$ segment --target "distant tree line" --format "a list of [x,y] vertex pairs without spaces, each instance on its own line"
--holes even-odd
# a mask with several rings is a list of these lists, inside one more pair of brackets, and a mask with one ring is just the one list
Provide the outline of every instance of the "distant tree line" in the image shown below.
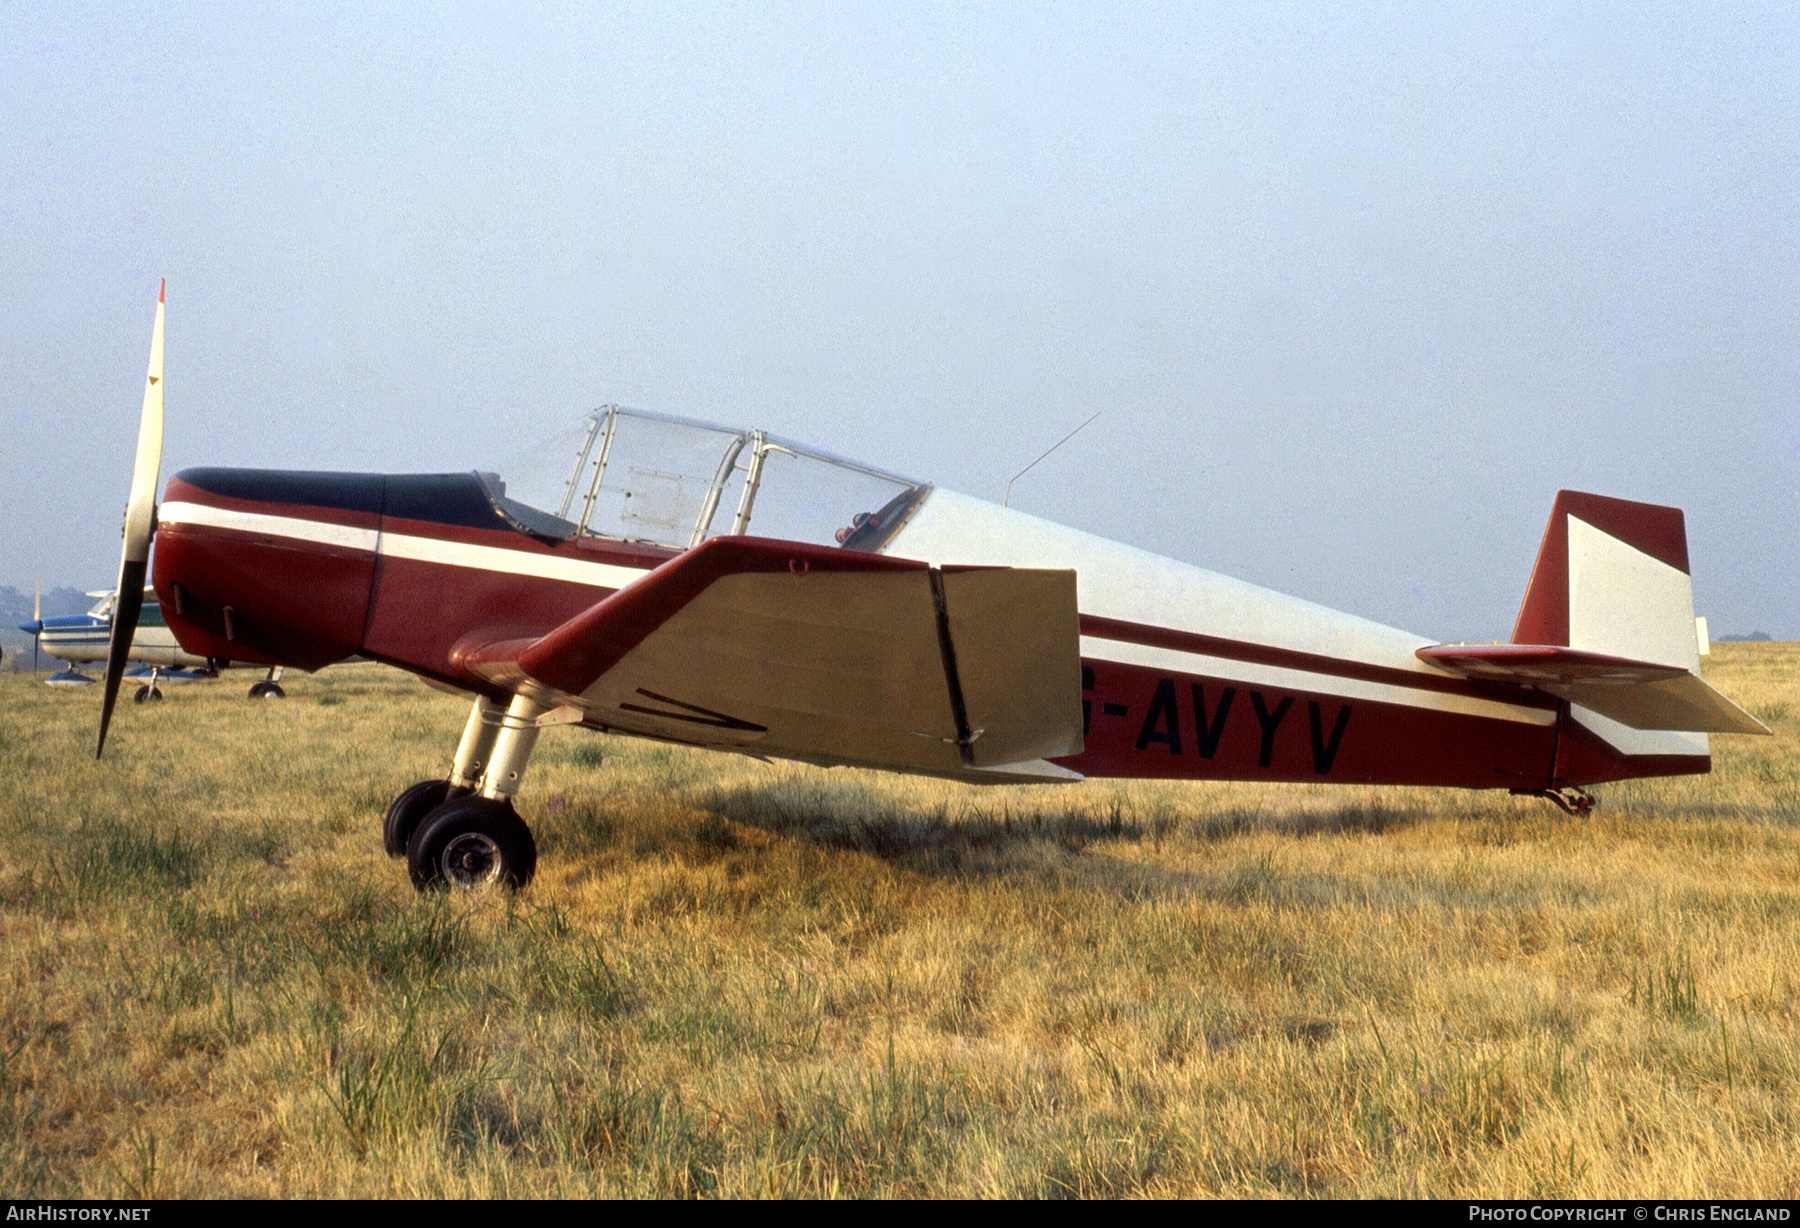
[[1756,630],[1745,634],[1724,635],[1716,637],[1720,642],[1765,642],[1773,639],[1769,633],[1760,630]]
[[[10,629],[33,618],[34,599],[32,590],[21,591],[13,586],[0,586],[0,624]],[[47,617],[84,613],[92,606],[93,600],[79,590],[65,587],[58,587],[44,591],[42,598],[42,614]]]

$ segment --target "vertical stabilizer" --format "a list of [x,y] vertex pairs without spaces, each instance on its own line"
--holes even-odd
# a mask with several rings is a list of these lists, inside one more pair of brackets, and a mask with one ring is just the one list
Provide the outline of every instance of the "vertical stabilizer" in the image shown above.
[[1558,645],[1630,659],[1696,669],[1698,656],[1683,512],[1679,509],[1569,491],[1558,493],[1512,638],[1514,644]]
[[[1513,644],[1552,645],[1686,671],[1672,679],[1627,686],[1603,680],[1546,687],[1571,702],[1560,721],[1556,775],[1558,784],[1580,784],[1626,776],[1705,772],[1711,764],[1706,729],[1761,727],[1698,677],[1699,658],[1683,512],[1679,509],[1563,490],[1557,496],[1513,635]],[[1719,724],[1721,705],[1732,723]],[[1702,714],[1690,713],[1697,695]],[[1680,730],[1658,729],[1666,721]]]

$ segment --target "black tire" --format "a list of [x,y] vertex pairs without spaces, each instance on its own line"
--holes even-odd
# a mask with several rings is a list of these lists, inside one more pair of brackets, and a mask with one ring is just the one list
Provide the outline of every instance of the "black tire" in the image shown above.
[[141,685],[134,694],[132,702],[141,704],[147,701],[160,701],[163,697],[160,689],[147,685]]
[[409,873],[416,890],[481,889],[500,885],[516,891],[524,887],[534,874],[537,855],[533,836],[508,801],[495,801],[474,794],[448,802],[431,813],[411,837],[407,852]]
[[390,858],[406,857],[411,837],[428,815],[451,798],[449,782],[440,779],[420,781],[400,793],[391,804],[386,813],[383,826],[384,849]]
[[248,699],[278,699],[285,698],[285,692],[279,684],[264,680],[254,684],[249,688]]

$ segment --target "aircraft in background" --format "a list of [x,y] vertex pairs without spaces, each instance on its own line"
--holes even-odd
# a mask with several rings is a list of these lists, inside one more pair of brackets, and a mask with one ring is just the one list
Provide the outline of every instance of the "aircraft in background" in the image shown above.
[[[559,723],[825,766],[845,764],[995,783],[1070,782],[1093,776],[1506,788],[1585,813],[1596,782],[1710,770],[1709,732],[1769,732],[1702,679],[1681,511],[1569,491],[1558,495],[1510,644],[1446,646],[770,435],[609,407],[593,412],[524,461],[503,470],[429,476],[190,468],[173,477],[155,509],[161,440],[163,307],[160,295],[118,589],[138,604],[155,532],[154,589],[175,638],[192,654],[314,669],[360,654],[473,698],[448,774],[400,792],[384,818],[384,842],[419,888],[526,883],[536,867],[535,842],[513,803],[540,730]],[[137,611],[120,602],[96,754],[103,744]]]
[[[38,617],[18,629],[35,635],[35,646],[51,656],[70,663],[70,667],[45,679],[50,686],[85,686],[97,681],[74,667],[84,663],[105,661],[111,632],[115,594],[108,590],[87,593],[98,601],[86,614]],[[209,666],[205,659],[183,652],[161,618],[158,604],[146,599],[132,643],[129,659],[151,667],[151,678],[135,695],[137,702],[162,698],[157,684],[179,671],[184,682]]]
[[[70,664],[69,668],[47,677],[48,686],[82,687],[98,680],[80,671],[78,665],[107,661],[117,593],[102,589],[85,594],[97,602],[86,614],[43,617],[40,610],[32,622],[18,625],[20,630],[34,635],[34,648]],[[145,590],[127,659],[148,666],[146,679],[133,696],[138,703],[162,699],[161,682],[179,683],[212,676],[231,662],[184,652],[161,616],[161,607],[150,590]],[[276,667],[250,688],[249,698],[280,698],[286,695],[278,683],[282,668]]]

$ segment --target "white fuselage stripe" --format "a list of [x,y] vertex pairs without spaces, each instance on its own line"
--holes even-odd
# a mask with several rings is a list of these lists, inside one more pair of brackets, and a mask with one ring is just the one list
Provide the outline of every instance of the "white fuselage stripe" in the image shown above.
[[558,556],[546,556],[494,547],[401,534],[383,533],[379,550],[383,555],[414,561],[550,579],[613,589],[621,588],[647,574],[645,570]]
[[167,525],[192,525],[250,533],[416,561],[570,582],[600,588],[619,589],[648,573],[644,570],[577,558],[540,555],[524,551],[339,525],[305,518],[233,510],[186,502],[173,502],[162,505],[158,518]]
[[291,539],[342,548],[375,553],[378,537],[378,531],[308,519],[226,509],[186,502],[164,503],[158,510],[159,523],[173,525],[194,525]]
[[1209,676],[1274,689],[1303,691],[1537,725],[1550,725],[1556,720],[1555,710],[1510,704],[1469,695],[1422,689],[1231,659],[1155,646],[1082,636],[1080,652],[1083,659],[1105,660],[1177,674]]

